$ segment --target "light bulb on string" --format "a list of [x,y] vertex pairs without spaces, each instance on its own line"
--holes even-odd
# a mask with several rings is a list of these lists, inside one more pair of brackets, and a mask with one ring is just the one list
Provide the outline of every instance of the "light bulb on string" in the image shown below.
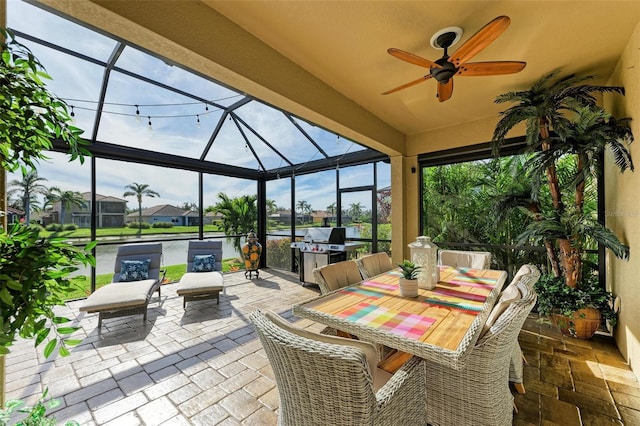
[[335,135],[337,136],[336,141],[336,145],[340,145],[340,137],[339,135]]
[[248,152],[249,151],[248,146],[249,145],[245,143],[245,152]]
[[148,116],[148,128],[147,128],[149,132],[153,131],[152,125],[151,118],[152,117]]
[[200,117],[199,114],[195,116],[197,117],[197,123],[196,125],[198,129],[199,128],[201,127]]
[[74,106],[72,105],[70,106],[71,110],[70,114],[71,120],[70,120],[72,124],[76,124],[76,119],[75,117]]
[[137,123],[140,123],[141,121],[140,113],[139,109],[139,105],[135,105],[136,109],[136,117],[135,119]]

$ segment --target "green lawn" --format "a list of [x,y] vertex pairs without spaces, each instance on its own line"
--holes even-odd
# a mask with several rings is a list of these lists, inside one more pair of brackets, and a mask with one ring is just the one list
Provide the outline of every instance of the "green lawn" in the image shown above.
[[[142,229],[142,235],[166,234],[199,233],[199,226],[176,226],[171,228],[158,228]],[[96,230],[96,237],[119,236],[134,236],[138,234],[139,230],[134,228],[100,228]],[[43,237],[47,237],[53,234],[70,238],[90,238],[90,228],[80,228],[73,231],[62,231],[56,233],[44,230],[40,231]],[[204,225],[204,232],[218,232],[219,228],[215,225]]]
[[[90,293],[90,277],[82,275],[72,278],[71,280],[74,290],[70,291],[67,296],[67,300],[70,300],[87,297]],[[168,282],[174,282],[178,281],[186,271],[186,265],[184,264],[176,265],[164,266],[162,270],[166,270],[165,280]],[[244,265],[236,262],[235,259],[227,259],[222,262],[223,272],[228,272],[235,268],[244,269]],[[96,275],[96,288],[99,288],[110,283],[114,274],[110,273],[108,274]]]

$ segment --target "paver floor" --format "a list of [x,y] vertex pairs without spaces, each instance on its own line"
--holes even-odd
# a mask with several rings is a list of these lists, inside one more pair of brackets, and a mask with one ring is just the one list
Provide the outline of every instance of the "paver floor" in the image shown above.
[[[291,305],[319,294],[317,288],[301,286],[296,275],[275,270],[262,270],[260,279],[246,280],[242,272],[227,274],[225,294],[221,295],[219,306],[215,301],[189,302],[185,310],[175,292],[176,284],[164,285],[160,300],[156,296],[150,305],[147,324],[143,326],[142,317],[138,316],[104,320],[101,333],[97,329],[97,315],[78,312],[81,301],[72,302],[60,313],[74,319],[81,329],[76,335],[84,341],[73,349],[70,356],[45,359],[40,348],[34,349],[32,340],[15,343],[6,361],[7,375],[7,399],[21,399],[32,404],[48,386],[50,395],[61,403],[54,412],[60,424],[72,419],[83,425],[273,425],[277,424],[278,396],[272,370],[247,316],[255,309],[269,309],[291,319]],[[514,418],[515,425],[640,425],[640,385],[609,337],[600,335],[587,342],[565,338],[546,326],[538,324],[532,315],[520,336],[521,346],[529,362],[525,369],[526,395],[516,395],[518,413]],[[318,331],[323,326],[299,319],[298,324]]]

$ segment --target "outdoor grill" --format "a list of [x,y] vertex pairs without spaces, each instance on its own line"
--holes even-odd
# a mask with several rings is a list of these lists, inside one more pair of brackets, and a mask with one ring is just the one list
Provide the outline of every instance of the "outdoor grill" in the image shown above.
[[347,252],[364,246],[364,243],[346,242],[346,229],[343,227],[316,227],[307,229],[302,241],[292,243],[291,247],[299,250],[300,254],[299,271],[300,280],[303,284],[307,283],[316,284],[313,274],[313,269],[332,263],[342,261],[347,259]]

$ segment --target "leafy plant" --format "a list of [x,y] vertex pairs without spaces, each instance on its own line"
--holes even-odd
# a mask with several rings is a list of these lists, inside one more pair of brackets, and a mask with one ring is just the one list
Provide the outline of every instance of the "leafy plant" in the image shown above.
[[[525,123],[525,136],[530,157],[523,167],[531,183],[531,190],[503,198],[503,207],[510,205],[529,213],[530,222],[518,238],[519,243],[543,243],[554,278],[541,279],[538,285],[540,312],[545,316],[555,309],[565,314],[590,305],[602,309],[606,319],[613,320],[613,313],[607,309],[612,296],[597,286],[597,276],[590,273],[584,274],[587,248],[600,244],[611,251],[616,257],[627,260],[629,256],[629,247],[620,241],[618,237],[590,214],[588,194],[593,192],[594,181],[602,169],[602,160],[607,149],[611,152],[614,163],[621,172],[634,169],[628,145],[634,140],[628,118],[617,119],[596,104],[595,93],[611,93],[624,94],[624,88],[584,84],[595,76],[582,77],[573,75],[557,79],[557,71],[544,76],[527,91],[504,93],[496,99],[497,103],[512,102],[516,104],[502,112],[494,133],[494,149],[496,153],[509,132],[517,125]],[[563,281],[566,289],[558,285]]]
[[[47,416],[46,411],[60,406],[60,402],[56,399],[52,399],[46,400],[48,389],[45,389],[42,395],[33,407],[25,407],[23,401],[19,400],[12,400],[7,402],[4,410],[0,410],[0,426],[8,426],[16,414],[27,413],[25,417],[15,423],[14,426],[57,426],[56,419],[54,416]],[[79,422],[71,420],[65,423],[65,426],[79,426]]]
[[[66,326],[71,320],[56,315],[53,310],[54,305],[64,305],[66,294],[73,289],[69,274],[78,269],[78,263],[95,265],[95,260],[90,253],[97,242],[91,242],[83,249],[70,245],[61,238],[40,238],[38,228],[16,224],[6,233],[0,234],[0,295],[0,354],[7,354],[17,334],[25,338],[35,338],[36,346],[49,339],[43,354],[48,357],[59,343],[61,356],[69,355],[68,346],[76,345],[80,341],[67,338],[78,328]],[[50,338],[50,331],[55,333],[56,337]]]
[[12,32],[6,29],[0,28],[0,36],[3,40],[0,67],[0,164],[4,170],[14,171],[21,167],[24,176],[28,173],[27,169],[33,169],[40,159],[47,159],[45,151],[53,149],[53,139],[58,140],[67,146],[72,160],[79,159],[82,163],[84,155],[90,155],[85,146],[87,142],[80,139],[81,129],[70,125],[71,120],[66,103],[49,91],[46,87],[44,81],[50,79],[43,66],[27,47],[16,41]]
[[564,278],[546,274],[541,277],[535,286],[536,290],[539,294],[538,303],[538,311],[541,315],[546,316],[556,313],[567,316],[571,316],[574,311],[585,308],[595,308],[600,310],[603,317],[607,320],[612,327],[616,325],[617,321],[617,315],[613,308],[613,297],[611,293],[599,286],[598,277],[594,274],[589,274],[584,278],[581,287],[573,289],[565,285]]
[[416,280],[421,269],[421,267],[416,265],[410,261],[405,259],[402,263],[396,263],[401,269],[403,278],[410,280]]

